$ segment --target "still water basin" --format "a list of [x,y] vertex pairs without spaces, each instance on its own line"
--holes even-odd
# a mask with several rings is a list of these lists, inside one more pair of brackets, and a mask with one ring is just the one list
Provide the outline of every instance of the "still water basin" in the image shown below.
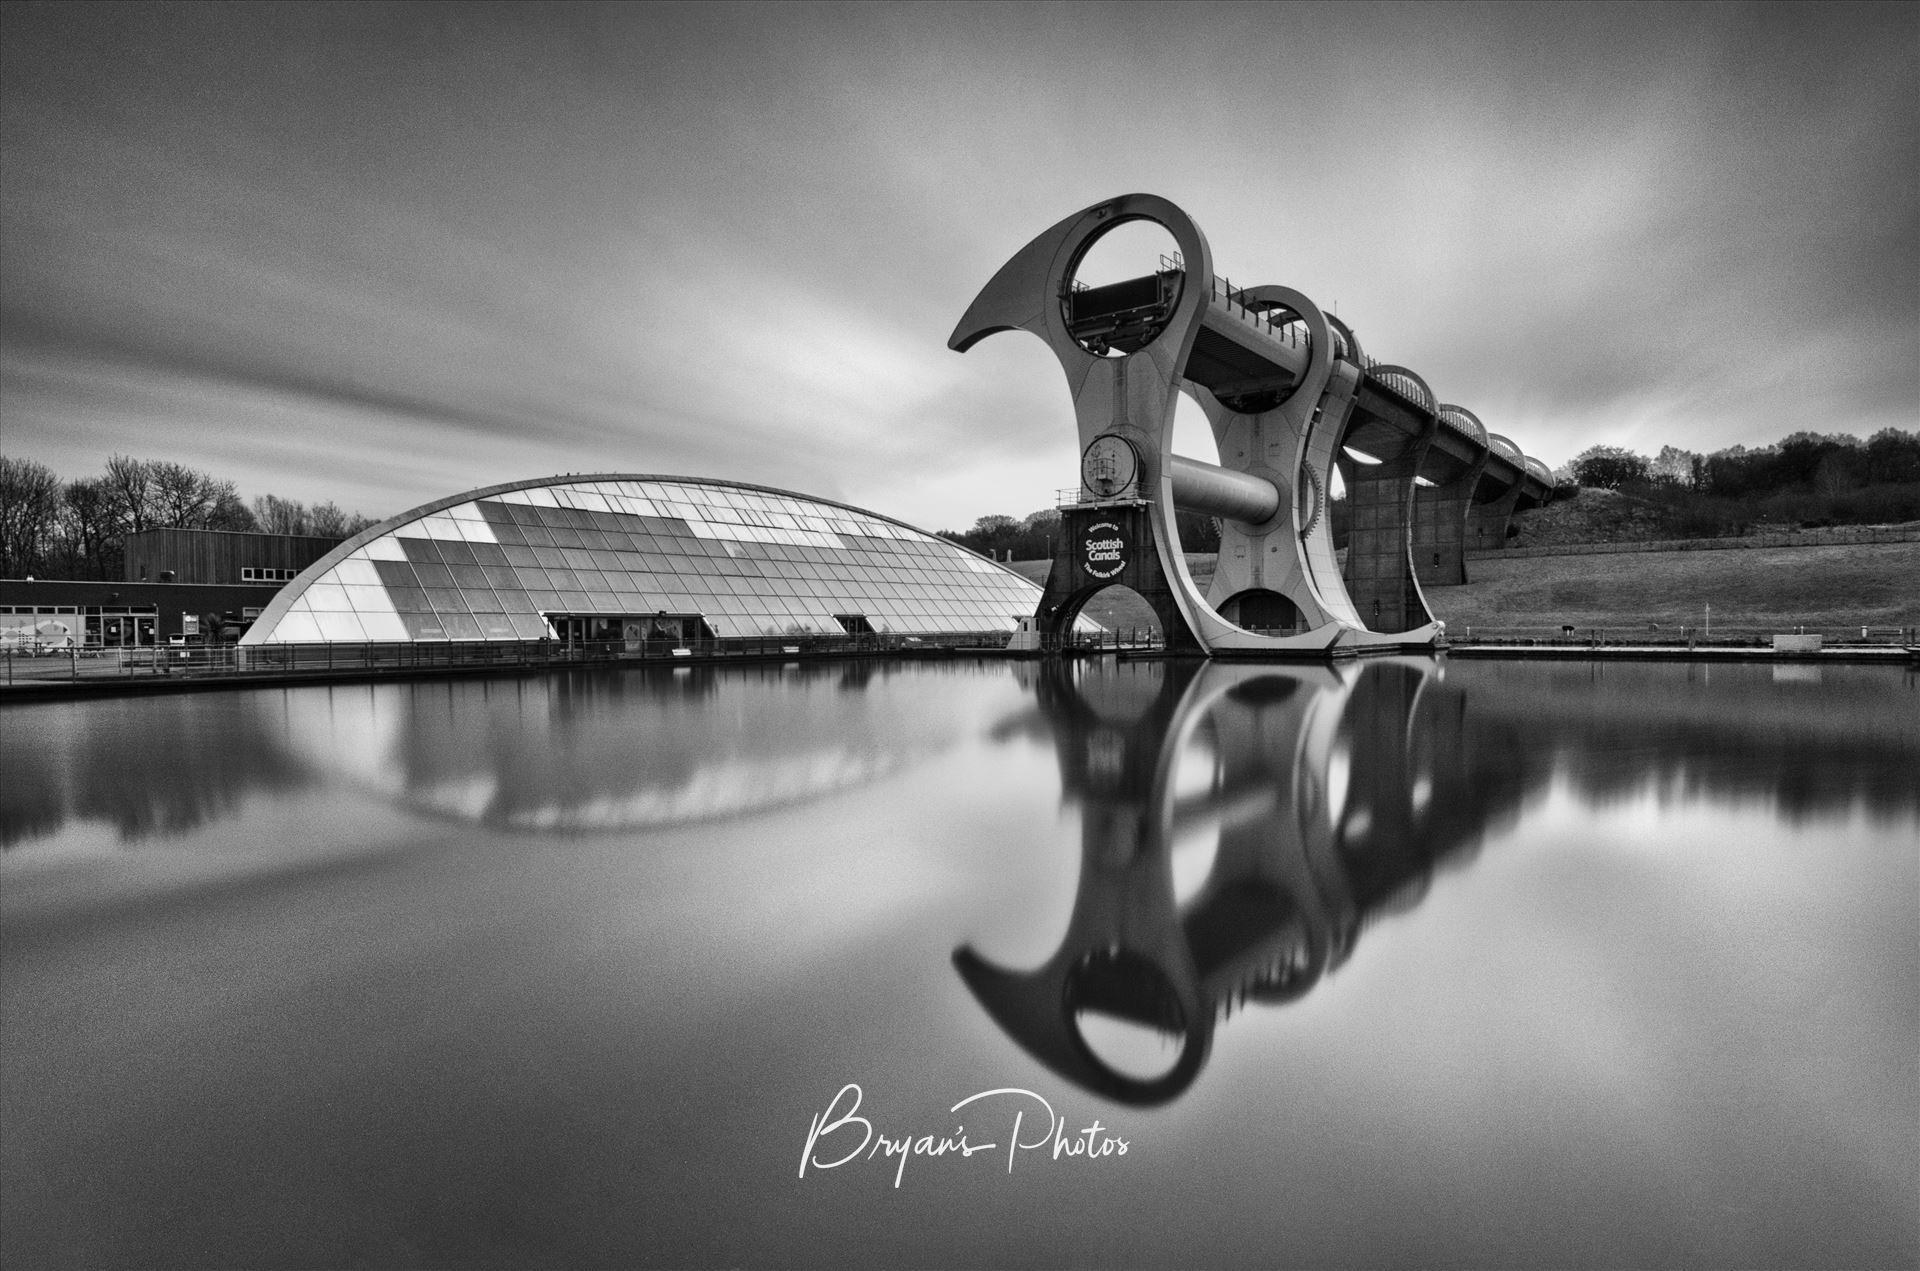
[[694,668],[203,694],[0,708],[0,1248],[8,1265],[1492,1265],[1897,1266],[1920,1254],[1920,681],[1885,668],[1401,661],[1329,669],[1114,661]]

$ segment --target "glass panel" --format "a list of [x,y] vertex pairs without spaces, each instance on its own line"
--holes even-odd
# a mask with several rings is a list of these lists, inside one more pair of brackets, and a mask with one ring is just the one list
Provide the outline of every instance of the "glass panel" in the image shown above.
[[429,588],[450,587],[453,583],[452,574],[446,565],[423,563],[415,563],[414,569],[420,584]]
[[393,611],[393,604],[385,588],[378,586],[369,587],[355,586],[348,586],[343,588],[353,609],[357,612],[366,613],[385,613]]
[[461,614],[444,614],[442,620],[446,627],[449,639],[481,639],[481,632],[476,619],[469,615]]
[[379,560],[373,562],[380,581],[389,588],[400,587],[416,587],[418,583],[413,567],[401,561]]
[[439,540],[438,544],[441,559],[451,565],[470,564],[474,563],[474,552],[471,544],[464,541]]
[[366,639],[365,633],[356,616],[350,613],[332,612],[315,612],[314,618],[318,625],[320,638],[327,641],[362,641]]
[[410,639],[410,629],[400,616],[392,613],[363,613],[358,616],[367,639],[382,642],[399,642]]
[[422,589],[415,587],[388,587],[388,595],[395,609],[404,612],[427,612],[431,609],[426,592]]
[[332,580],[342,584],[359,585],[380,585],[381,580],[374,563],[368,560],[349,558],[338,563],[331,571]]
[[400,616],[412,640],[443,640],[447,638],[447,630],[441,619],[433,614],[421,614],[405,613]]
[[390,536],[384,536],[371,541],[360,548],[358,552],[373,560],[381,560],[398,561],[406,559],[405,550],[401,543]]
[[341,611],[350,608],[344,590],[338,586],[326,583],[315,583],[306,589],[304,596],[311,608],[315,610]]
[[432,541],[424,538],[405,537],[396,539],[409,561],[439,563],[440,557],[436,544]]

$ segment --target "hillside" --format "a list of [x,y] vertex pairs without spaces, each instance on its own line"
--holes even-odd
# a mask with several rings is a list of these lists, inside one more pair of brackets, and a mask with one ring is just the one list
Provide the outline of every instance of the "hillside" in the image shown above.
[[1767,548],[1710,552],[1676,551],[1508,559],[1476,558],[1468,566],[1473,581],[1463,586],[1428,589],[1429,604],[1456,634],[1531,627],[1553,629],[1565,624],[1646,632],[1655,624],[1671,636],[1673,628],[1702,625],[1710,604],[1714,634],[1759,634],[1805,628],[1835,632],[1920,625],[1920,542],[1863,545]]
[[1582,489],[1575,499],[1558,498],[1546,506],[1516,514],[1512,522],[1517,535],[1509,540],[1509,547],[1532,547],[1658,539],[1671,536],[1662,509],[1647,499],[1607,489]]
[[[1454,635],[1547,634],[1567,623],[1579,628],[1673,638],[1681,627],[1701,627],[1709,604],[1714,635],[1758,635],[1798,628],[1858,636],[1860,626],[1882,630],[1920,626],[1920,543],[1630,553],[1510,559],[1475,559],[1468,565],[1473,581],[1463,586],[1428,589],[1428,602]],[[1108,591],[1089,606],[1089,615],[1113,627],[1146,626],[1152,621],[1144,604],[1128,593]],[[1212,576],[1213,557],[1189,554],[1189,569],[1203,589]],[[1014,562],[1015,570],[1044,584],[1047,561]]]

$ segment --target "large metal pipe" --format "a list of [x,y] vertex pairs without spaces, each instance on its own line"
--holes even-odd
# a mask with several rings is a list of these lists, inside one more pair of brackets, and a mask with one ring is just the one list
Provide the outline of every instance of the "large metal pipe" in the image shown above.
[[1280,508],[1280,494],[1272,483],[1262,478],[1175,455],[1170,457],[1169,471],[1174,502],[1178,508],[1256,525],[1270,519]]

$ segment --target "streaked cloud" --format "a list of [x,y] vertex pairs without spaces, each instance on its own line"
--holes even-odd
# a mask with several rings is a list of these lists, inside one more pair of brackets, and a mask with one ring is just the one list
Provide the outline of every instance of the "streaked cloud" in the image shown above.
[[1920,76],[1920,19],[1895,6],[696,6],[14,6],[0,82],[0,371],[7,449],[82,476],[114,450],[184,459],[265,491],[389,513],[469,485],[556,471],[630,470],[725,475],[852,501],[932,527],[1042,507],[1075,469],[1066,395],[1042,351],[1007,335],[958,358],[943,341],[974,292],[1014,249],[1071,210],[1130,189],[1165,193],[1200,219],[1225,274],[1298,286],[1354,323],[1371,352],[1402,363],[1552,464],[1598,441],[1636,446],[1762,444],[1796,429],[1863,433],[1920,422],[1920,156],[1911,86]]

